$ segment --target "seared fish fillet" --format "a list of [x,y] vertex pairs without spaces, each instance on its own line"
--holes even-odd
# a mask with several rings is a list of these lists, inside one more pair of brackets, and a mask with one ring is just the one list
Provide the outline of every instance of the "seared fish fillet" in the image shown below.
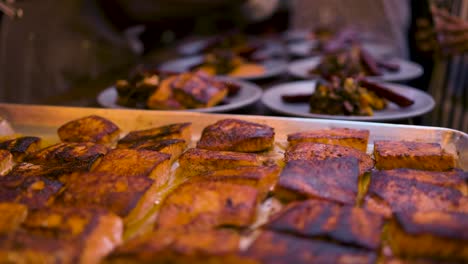
[[64,173],[69,173],[69,170],[55,169],[49,169],[42,165],[35,165],[26,163],[22,163],[17,166],[15,166],[11,172],[5,176],[0,178],[0,202],[15,202],[24,204],[29,208],[41,208],[52,204],[57,195],[59,194],[64,184],[57,178]]
[[332,128],[330,129],[316,130],[312,130],[308,131],[289,134],[287,138],[290,145],[295,145],[302,142],[308,142],[328,144],[333,145],[337,145],[354,148],[366,153],[369,135],[369,130],[363,130],[344,128]]
[[468,197],[456,189],[440,186],[410,178],[406,178],[393,176],[386,171],[377,171],[372,173],[371,181],[368,192],[364,200],[364,207],[371,211],[382,215],[388,218],[395,212],[431,211],[436,210],[441,210],[455,212],[461,212],[468,213]]
[[204,128],[200,140],[197,144],[197,148],[225,151],[250,152],[259,152],[272,148],[274,141],[274,129],[266,125],[235,119],[225,119],[217,122]]
[[178,75],[172,82],[171,85],[174,97],[179,102],[184,106],[188,108],[202,108],[215,106],[223,100],[228,95],[228,88],[224,83],[216,80],[211,77],[210,78],[199,73],[189,73],[191,72]]
[[53,207],[51,208],[30,211],[25,221],[22,225],[23,229],[28,231],[29,234],[33,234],[45,238],[56,239],[65,244],[72,244],[77,252],[78,263],[99,263],[101,259],[111,252],[114,248],[122,242],[123,224],[121,219],[117,216],[105,210],[97,208],[85,207],[76,208],[70,207]]
[[248,186],[216,181],[197,181],[195,182],[187,182],[177,187],[164,201],[160,210],[156,226],[160,230],[182,229],[197,230],[206,230],[224,226],[231,226],[240,228],[244,228],[250,225],[255,219],[257,207],[258,192],[255,188]]
[[358,161],[355,157],[347,157],[341,158],[321,160],[294,160],[287,163],[280,175],[278,182],[275,188],[275,195],[279,198],[286,201],[298,199],[311,198],[316,198],[334,201],[345,204],[355,204],[358,191],[358,182],[359,178]]
[[12,168],[14,165],[13,156],[9,151],[0,149],[0,176],[6,175]]
[[61,241],[52,237],[45,237],[27,232],[22,230],[20,230],[11,234],[4,235],[0,235],[0,263],[30,263],[53,264],[59,263],[62,264],[68,264],[79,263],[79,255],[75,245]]
[[417,211],[406,213],[400,212],[396,213],[395,220],[392,221],[389,228],[389,242],[393,252],[398,256],[407,257],[432,257],[437,259],[456,260],[466,263],[468,260],[468,213],[452,213],[436,211]]
[[225,169],[235,169],[244,166],[260,166],[262,163],[258,155],[250,153],[245,153],[222,151],[214,151],[202,149],[195,149],[193,148],[188,150],[180,156],[179,161],[180,167],[186,175],[194,175],[211,171]]
[[134,149],[115,149],[110,151],[103,157],[98,165],[94,167],[93,172],[99,172],[118,175],[125,177],[132,177],[137,176],[148,177],[154,180],[154,184],[161,186],[167,182],[170,170],[170,155],[154,151]]
[[232,230],[212,229],[213,230],[193,231],[159,230],[142,237],[131,240],[127,242],[122,246],[118,248],[106,259],[106,263],[111,263],[115,264],[124,263],[202,263],[208,263],[212,264],[219,263],[237,263],[235,262],[229,262],[229,256],[238,252],[240,237],[238,233]]
[[241,167],[234,169],[228,169],[212,171],[196,176],[190,179],[192,181],[199,180],[203,180],[218,181],[236,183],[234,184],[248,185],[256,188],[259,192],[259,196],[260,200],[264,199],[268,193],[275,185],[281,169],[279,166],[249,166],[247,167]]
[[185,140],[188,144],[191,140],[191,123],[177,123],[143,130],[132,131],[126,135],[126,136],[119,140],[118,145],[119,148],[128,147],[140,141],[155,140],[176,139],[180,139]]
[[438,143],[428,143],[404,141],[376,141],[374,144],[374,155],[376,162],[376,168],[383,170],[388,170],[398,168],[407,168],[423,170],[440,171],[444,171],[452,169],[455,167],[455,159],[452,155],[444,151]]
[[289,233],[296,234],[302,237],[323,237],[334,240],[343,244],[349,244],[373,250],[379,249],[380,243],[380,238],[384,221],[382,217],[376,214],[369,212],[364,209],[350,206],[342,206],[335,203],[318,200],[307,200],[307,201],[291,203],[269,221],[265,227],[270,230]]
[[399,169],[389,170],[381,173],[394,177],[397,177],[410,180],[414,180],[420,182],[427,183],[439,186],[443,186],[459,190],[461,192],[465,195],[468,195],[468,172],[464,172],[460,170],[455,170],[443,172],[427,171],[401,168],[403,169]]
[[374,252],[362,249],[357,249],[319,240],[306,239],[287,234],[279,233],[268,231],[264,231],[243,255],[246,259],[252,262],[239,262],[242,263],[257,263],[280,264],[286,264],[291,263],[298,264],[321,263],[340,263],[344,264],[353,263],[358,263],[362,264],[369,263],[375,263],[377,257]]
[[109,120],[99,116],[93,115],[71,121],[61,126],[58,130],[58,135],[60,139],[64,142],[92,142],[106,145],[110,146],[113,145],[120,135],[120,130],[118,126]]
[[154,196],[157,195],[157,187],[152,179],[147,176],[137,174],[130,177],[114,173],[104,172],[91,172],[89,173],[76,173],[72,174],[67,178],[66,189],[56,202],[59,205],[79,207],[86,206],[97,206],[108,210],[124,218],[125,222],[129,222],[132,220],[141,218],[153,207],[155,199]]
[[285,154],[285,161],[289,162],[293,160],[322,160],[330,158],[347,157],[356,157],[359,161],[359,174],[361,175],[365,173],[370,171],[374,166],[374,162],[371,157],[364,152],[357,150],[353,148],[336,145],[332,145],[317,143],[303,142],[305,143],[299,143],[288,148]]
[[168,139],[164,140],[153,140],[141,141],[137,142],[128,148],[156,151],[167,154],[171,155],[170,162],[171,164],[176,161],[187,147],[187,141],[180,139]]
[[24,160],[27,162],[35,164],[45,164],[50,167],[57,166],[61,167],[64,166],[75,167],[76,169],[87,170],[91,169],[94,163],[96,162],[104,155],[108,152],[108,148],[103,145],[89,142],[85,142],[83,143],[59,143],[45,148],[28,155]]
[[39,150],[41,139],[37,137],[21,137],[17,138],[3,141],[0,142],[0,149],[7,150],[11,152],[16,162],[21,162],[24,158],[26,156],[38,150]]
[[0,205],[0,234],[6,234],[11,233],[17,230],[25,220],[28,214],[28,209],[25,205],[17,203],[5,203],[1,202]]

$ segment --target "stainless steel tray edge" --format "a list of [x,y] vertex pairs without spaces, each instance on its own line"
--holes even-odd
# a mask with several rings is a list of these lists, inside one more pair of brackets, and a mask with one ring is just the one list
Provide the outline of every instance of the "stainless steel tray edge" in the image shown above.
[[396,140],[408,140],[426,142],[436,142],[441,144],[444,149],[454,154],[458,155],[459,167],[468,172],[468,134],[453,129],[434,127],[387,124],[379,123],[320,119],[277,117],[245,115],[212,114],[182,111],[165,111],[143,110],[112,109],[30,105],[10,104],[0,103],[0,115],[10,122],[16,132],[29,135],[38,135],[52,138],[56,137],[56,131],[59,126],[71,120],[93,114],[108,118],[117,124],[125,131],[140,129],[177,122],[193,122],[193,139],[198,139],[204,127],[218,120],[226,118],[237,118],[267,124],[275,128],[277,142],[285,142],[287,134],[310,129],[318,129],[336,127],[345,127],[359,129],[366,129],[370,130],[370,136],[368,152],[370,152],[374,141],[383,139]]

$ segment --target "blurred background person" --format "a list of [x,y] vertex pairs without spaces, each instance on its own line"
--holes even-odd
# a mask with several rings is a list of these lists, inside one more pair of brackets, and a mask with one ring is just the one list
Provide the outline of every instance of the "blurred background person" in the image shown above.
[[115,79],[118,72],[124,72],[141,60],[142,56],[160,47],[167,47],[176,40],[193,33],[217,33],[236,26],[259,21],[269,16],[276,7],[278,0],[116,0],[71,0],[63,1],[53,0],[25,1],[14,3],[16,8],[22,8],[24,16],[18,19],[3,17],[0,30],[0,101],[20,103],[44,103],[47,99],[67,92],[73,87],[79,87],[75,93],[77,97],[86,92],[88,84],[105,75]]

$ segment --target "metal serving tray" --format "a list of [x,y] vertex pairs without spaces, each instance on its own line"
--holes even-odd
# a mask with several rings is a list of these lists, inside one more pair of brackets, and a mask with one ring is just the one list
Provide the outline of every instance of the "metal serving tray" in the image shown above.
[[59,140],[56,133],[58,127],[67,122],[81,117],[93,114],[105,117],[113,121],[124,131],[136,130],[178,122],[193,122],[193,140],[198,140],[204,127],[218,120],[226,118],[236,118],[266,124],[274,128],[276,135],[275,140],[280,143],[286,142],[286,134],[312,129],[321,129],[335,127],[343,127],[359,129],[368,129],[370,133],[368,152],[372,152],[374,141],[383,139],[392,140],[404,140],[440,143],[445,150],[458,156],[458,167],[468,172],[468,134],[452,129],[433,127],[386,124],[378,123],[317,119],[295,118],[220,114],[211,114],[182,111],[162,111],[111,109],[65,107],[9,104],[0,104],[0,116],[9,121],[17,133],[42,137],[46,140],[55,141]]

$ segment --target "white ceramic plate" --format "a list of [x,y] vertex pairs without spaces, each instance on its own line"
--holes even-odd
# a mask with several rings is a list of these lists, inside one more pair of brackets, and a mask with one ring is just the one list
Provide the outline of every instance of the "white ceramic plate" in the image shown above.
[[[405,60],[397,58],[393,58],[388,60],[388,62],[399,65],[400,69],[396,72],[390,72],[386,71],[380,76],[376,76],[368,77],[369,80],[378,81],[405,81],[413,79],[418,77],[423,74],[423,68],[418,64]],[[292,76],[305,79],[309,79],[314,78],[308,72],[318,66],[321,60],[321,56],[316,56],[309,58],[295,61],[289,64],[288,71]]]
[[[318,41],[314,40],[304,41],[288,44],[287,47],[289,54],[298,57],[311,57],[311,50],[318,46]],[[367,51],[373,56],[379,58],[383,58],[389,56],[391,56],[392,50],[390,46],[382,44],[369,42],[362,43],[362,47]]]
[[265,91],[262,97],[262,103],[272,110],[286,115],[295,116],[317,118],[368,121],[379,121],[405,119],[422,115],[432,110],[435,104],[433,98],[424,92],[408,86],[396,84],[384,83],[386,87],[415,101],[414,105],[404,108],[402,108],[393,103],[389,102],[385,110],[375,111],[373,116],[356,116],[334,115],[328,115],[309,113],[309,103],[286,103],[282,101],[282,95],[289,94],[313,93],[315,89],[316,81],[299,81],[297,82],[292,82],[279,85],[270,88]]
[[[160,65],[159,69],[163,71],[176,72],[181,72],[188,71],[194,66],[201,63],[203,59],[203,56],[194,56],[192,57],[186,57],[168,61]],[[286,71],[287,67],[287,63],[283,60],[267,60],[260,63],[265,67],[265,72],[261,74],[257,75],[251,75],[243,77],[235,77],[236,79],[249,80],[255,80],[273,77],[278,75]]]
[[[206,112],[225,112],[230,111],[244,107],[253,104],[261,98],[262,92],[261,88],[254,84],[249,82],[237,80],[231,78],[225,77],[216,77],[236,84],[240,86],[241,88],[237,94],[226,98],[227,103],[225,104],[212,107],[208,108],[190,109],[183,111]],[[107,108],[129,108],[116,104],[118,96],[116,89],[112,86],[104,90],[98,95],[97,100],[100,105]]]

